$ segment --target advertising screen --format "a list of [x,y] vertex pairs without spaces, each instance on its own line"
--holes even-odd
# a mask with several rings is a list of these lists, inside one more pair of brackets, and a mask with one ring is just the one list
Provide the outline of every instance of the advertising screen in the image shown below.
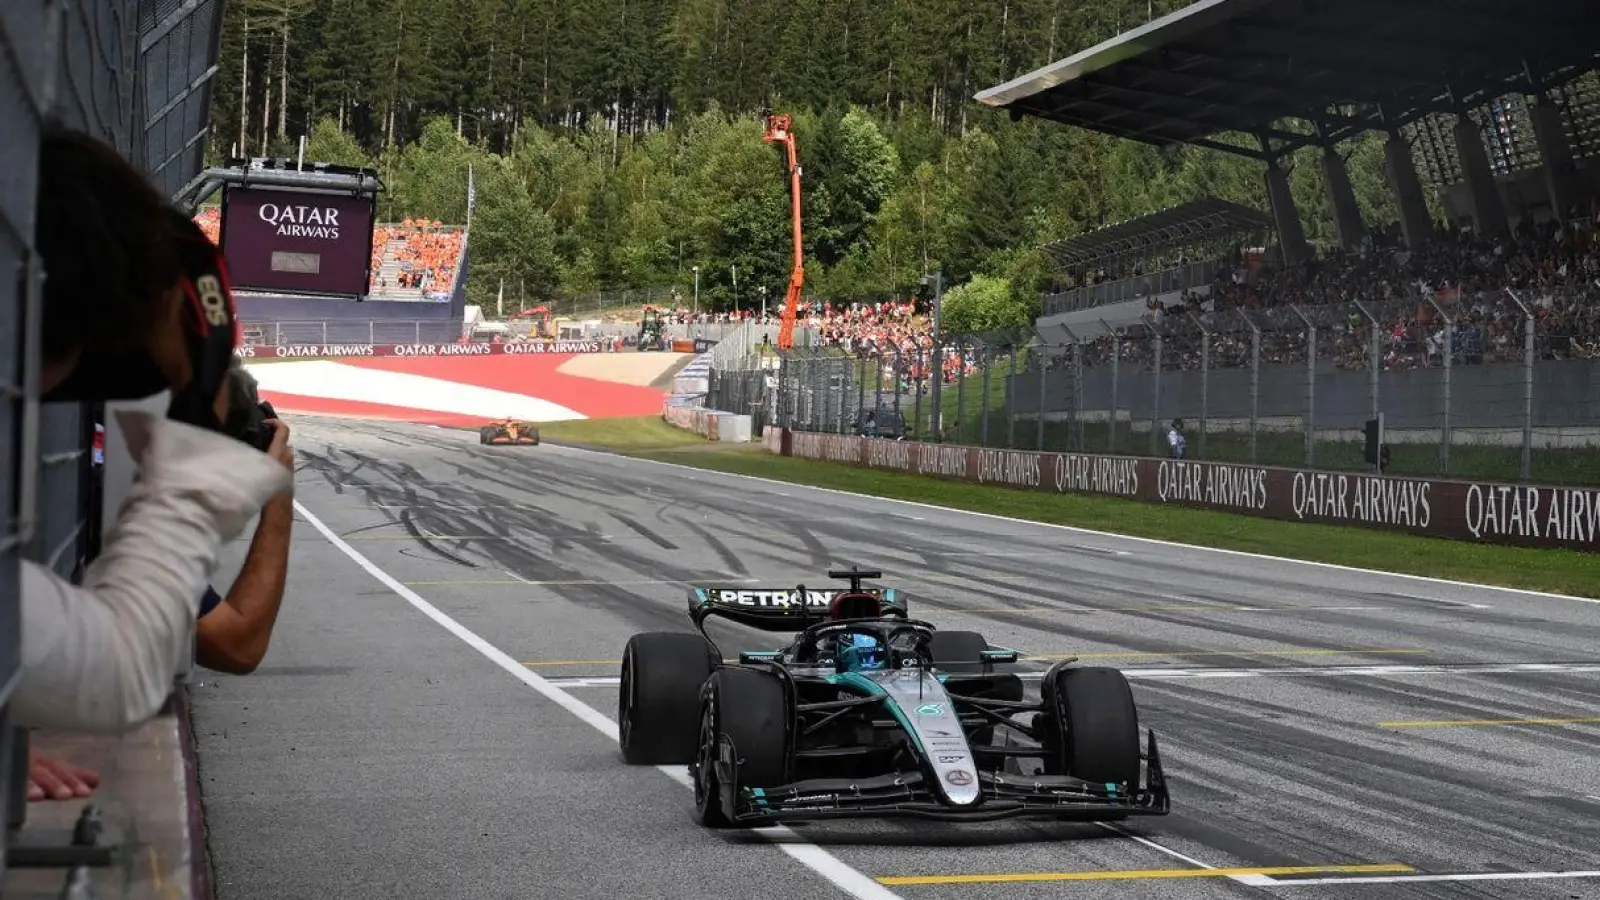
[[221,242],[233,287],[243,289],[362,295],[368,292],[374,210],[374,200],[347,195],[270,189],[229,187],[224,195]]

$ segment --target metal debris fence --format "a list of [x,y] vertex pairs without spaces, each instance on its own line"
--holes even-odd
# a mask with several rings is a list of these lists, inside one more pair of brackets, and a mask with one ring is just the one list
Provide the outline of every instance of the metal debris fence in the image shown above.
[[[0,377],[0,463],[8,473],[0,492],[6,522],[0,538],[0,652],[0,804],[6,808],[8,835],[26,823],[27,732],[11,729],[5,705],[19,662],[19,569],[22,558],[37,561],[74,580],[97,552],[101,497],[88,452],[104,408],[91,404],[41,404],[38,399],[38,330],[44,270],[33,246],[40,130],[48,117],[100,137],[146,169],[162,193],[171,196],[200,171],[220,36],[220,0],[39,0],[0,3],[0,150],[0,259],[11,271],[0,280],[0,350],[6,375]],[[6,867],[5,850],[0,848],[0,874]]]
[[942,341],[940,399],[934,400],[934,353],[924,350],[845,351],[837,348],[782,353],[771,402],[775,424],[808,431],[851,433],[860,411],[888,407],[903,415],[912,438],[996,448],[1168,456],[1171,423],[1182,419],[1188,459],[1366,472],[1363,425],[1382,412],[1391,459],[1389,474],[1574,485],[1600,484],[1600,309],[1587,291],[1532,294],[1503,290],[1459,299],[1422,298],[1198,313],[1169,312],[1123,329],[1100,324],[1068,326],[1068,341],[1047,341],[1032,329],[977,335],[950,335]]

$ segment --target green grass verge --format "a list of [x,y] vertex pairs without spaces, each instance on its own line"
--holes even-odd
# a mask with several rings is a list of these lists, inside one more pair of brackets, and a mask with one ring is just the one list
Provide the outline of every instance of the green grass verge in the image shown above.
[[738,445],[713,442],[667,424],[659,415],[603,419],[591,419],[544,423],[538,425],[541,439],[549,442],[631,454],[662,450],[738,452],[760,451],[760,445]]
[[772,455],[755,445],[715,444],[667,425],[658,416],[541,425],[541,435],[552,442],[578,444],[658,461],[1060,525],[1384,571],[1600,598],[1600,555],[1561,550],[1518,548],[1412,536],[1359,528],[1279,521],[1203,510],[1081,495],[1058,495],[971,484]]

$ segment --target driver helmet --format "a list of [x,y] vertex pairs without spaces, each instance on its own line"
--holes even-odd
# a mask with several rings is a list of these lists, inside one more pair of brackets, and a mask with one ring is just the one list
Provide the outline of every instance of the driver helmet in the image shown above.
[[887,658],[884,645],[876,636],[862,633],[853,633],[840,637],[840,657],[843,670],[849,672],[880,671],[886,668]]

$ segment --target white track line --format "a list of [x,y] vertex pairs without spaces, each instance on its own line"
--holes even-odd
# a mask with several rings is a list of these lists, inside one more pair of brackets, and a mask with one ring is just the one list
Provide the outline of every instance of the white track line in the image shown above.
[[1600,878],[1600,870],[1592,871],[1467,873],[1311,878],[1269,878],[1261,885],[1277,888],[1307,886],[1392,884],[1452,882],[1504,881]]
[[1385,571],[1306,560],[1107,532],[1075,526],[1062,525],[914,501],[801,484],[794,482],[715,470],[560,445],[549,444],[562,452],[603,456],[639,464],[687,470],[702,475],[747,480],[799,489],[905,505],[924,509],[1059,530],[1132,543],[1175,548],[1340,571],[1382,576],[1447,586],[1497,591],[1505,593],[1594,604],[1600,604],[1600,599]]
[[[1096,822],[1097,826],[1155,851],[1203,870],[1211,870],[1217,868],[1152,840],[1133,833],[1118,825],[1110,823]],[[1270,883],[1270,877],[1259,875],[1235,875],[1225,876],[1230,880],[1246,885],[1259,886]]]
[[[297,500],[294,505],[299,514],[351,560],[419,611],[530,688],[614,741],[618,740],[618,729],[614,721],[533,672],[480,636],[463,626],[377,566],[343,540]],[[786,854],[822,877],[856,900],[900,900],[899,896],[872,878],[848,865],[823,849],[802,839],[788,827],[780,826],[752,831],[758,835],[778,838],[774,843]],[[658,765],[657,769],[679,784],[692,786],[685,767]]]

